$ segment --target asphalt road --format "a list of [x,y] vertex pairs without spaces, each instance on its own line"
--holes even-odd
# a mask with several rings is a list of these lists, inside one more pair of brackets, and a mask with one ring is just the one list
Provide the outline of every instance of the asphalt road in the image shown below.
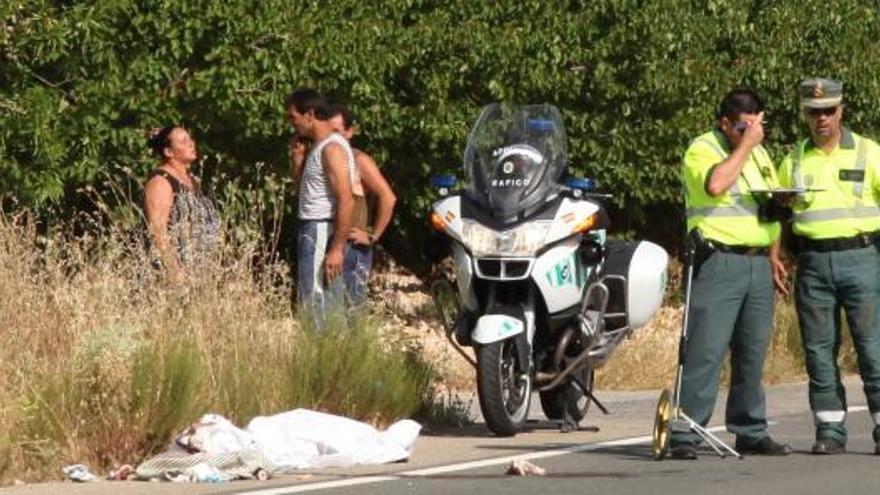
[[[706,493],[719,494],[876,494],[880,488],[880,457],[873,455],[873,443],[866,434],[872,425],[866,411],[852,413],[849,422],[856,434],[849,444],[850,455],[826,457],[811,456],[807,452],[812,441],[812,419],[804,413],[776,418],[775,436],[794,445],[799,452],[784,458],[747,457],[742,460],[731,458],[721,459],[708,450],[696,461],[666,460],[659,463],[650,459],[650,446],[646,443],[633,441],[607,442],[588,449],[551,457],[535,458],[531,462],[545,469],[548,474],[538,477],[512,477],[504,474],[505,463],[452,471],[399,476],[395,479],[371,482],[362,478],[343,480],[354,485],[323,489],[320,493],[343,495],[360,495],[364,493],[381,493],[390,495],[470,493],[507,495],[545,493],[605,494],[609,493],[632,494],[641,493],[659,494]],[[253,493],[277,495],[302,492],[287,490],[273,490]]]
[[[412,459],[407,463],[308,473],[278,477],[265,482],[235,482],[215,485],[130,482],[107,482],[87,484],[51,483],[0,490],[3,495],[40,493],[103,494],[121,495],[178,493],[195,494],[247,493],[253,495],[277,495],[307,492],[327,494],[423,494],[476,493],[483,495],[554,493],[637,493],[668,494],[691,493],[736,494],[785,493],[826,495],[876,493],[880,488],[880,456],[873,455],[872,426],[858,379],[847,380],[851,411],[847,421],[850,433],[849,454],[822,458],[807,454],[813,440],[813,427],[807,404],[805,383],[768,388],[768,406],[773,437],[791,444],[797,452],[785,458],[748,457],[740,461],[734,458],[721,459],[706,450],[697,461],[651,460],[649,440],[657,392],[618,392],[599,394],[613,414],[604,417],[596,408],[589,412],[582,431],[562,435],[553,425],[542,421],[535,407],[530,431],[509,439],[489,436],[483,425],[426,434],[420,438]],[[504,474],[512,459],[526,459],[546,470],[546,475],[538,477],[515,477]],[[721,397],[712,425],[723,417]],[[732,442],[732,438],[718,428],[721,437]]]

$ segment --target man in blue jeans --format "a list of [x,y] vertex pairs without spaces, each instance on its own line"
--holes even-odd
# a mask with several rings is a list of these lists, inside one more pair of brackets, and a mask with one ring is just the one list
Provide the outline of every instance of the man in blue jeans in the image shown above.
[[325,99],[313,89],[301,89],[292,93],[285,101],[287,116],[296,133],[293,149],[293,176],[299,187],[299,202],[298,207],[299,229],[297,245],[298,257],[298,297],[300,304],[319,313],[318,323],[324,320],[322,316],[331,305],[340,303],[344,287],[342,272],[348,233],[351,228],[353,208],[352,186],[355,170],[353,153],[346,139],[337,133],[328,121],[328,107]]
[[[373,259],[373,248],[389,225],[393,215],[396,197],[391,187],[370,155],[353,147],[357,175],[353,186],[354,204],[355,202],[352,228],[348,236],[349,244],[345,259],[343,273],[349,302],[355,305],[363,304],[367,300],[369,278]],[[329,111],[331,125],[350,142],[355,133],[355,119],[353,113],[342,104],[332,104]]]

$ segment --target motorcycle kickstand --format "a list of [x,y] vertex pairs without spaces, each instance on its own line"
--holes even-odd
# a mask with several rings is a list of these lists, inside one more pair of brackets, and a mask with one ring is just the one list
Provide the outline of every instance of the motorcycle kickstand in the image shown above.
[[564,403],[562,421],[560,427],[560,433],[568,433],[572,431],[579,431],[580,429],[579,421],[576,420],[571,413],[570,408],[571,402],[573,398],[573,391],[571,387],[565,386],[562,403]]
[[604,415],[608,415],[611,413],[609,411],[602,403],[592,392],[592,391],[587,389],[580,379],[574,376],[573,379],[578,385],[585,396],[595,404],[602,411]]

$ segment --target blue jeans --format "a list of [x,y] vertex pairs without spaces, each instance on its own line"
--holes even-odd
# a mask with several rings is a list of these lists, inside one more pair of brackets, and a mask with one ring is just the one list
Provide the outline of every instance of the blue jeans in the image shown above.
[[297,281],[298,301],[302,307],[313,311],[322,316],[330,307],[342,303],[344,299],[345,285],[342,277],[337,277],[329,286],[325,280],[323,266],[326,252],[331,240],[333,229],[333,223],[329,221],[300,220],[297,238]]
[[373,250],[371,246],[358,245],[350,243],[346,254],[343,269],[343,273],[348,299],[352,305],[360,305],[367,301],[368,290],[368,285],[373,257]]

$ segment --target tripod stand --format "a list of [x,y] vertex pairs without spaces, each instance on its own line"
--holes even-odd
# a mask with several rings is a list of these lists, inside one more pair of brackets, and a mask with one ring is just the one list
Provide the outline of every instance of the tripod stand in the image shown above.
[[693,280],[695,256],[699,234],[698,230],[694,229],[686,241],[685,259],[687,268],[685,302],[681,334],[679,342],[678,365],[676,373],[675,386],[673,393],[666,389],[662,391],[655,410],[655,419],[653,433],[652,452],[655,460],[662,460],[668,452],[672,432],[682,432],[693,431],[723,459],[729,453],[741,459],[742,455],[725,443],[712,433],[689,417],[680,407],[680,395],[682,383],[682,373],[685,361],[685,351],[687,342],[688,317],[690,308],[691,288]]

